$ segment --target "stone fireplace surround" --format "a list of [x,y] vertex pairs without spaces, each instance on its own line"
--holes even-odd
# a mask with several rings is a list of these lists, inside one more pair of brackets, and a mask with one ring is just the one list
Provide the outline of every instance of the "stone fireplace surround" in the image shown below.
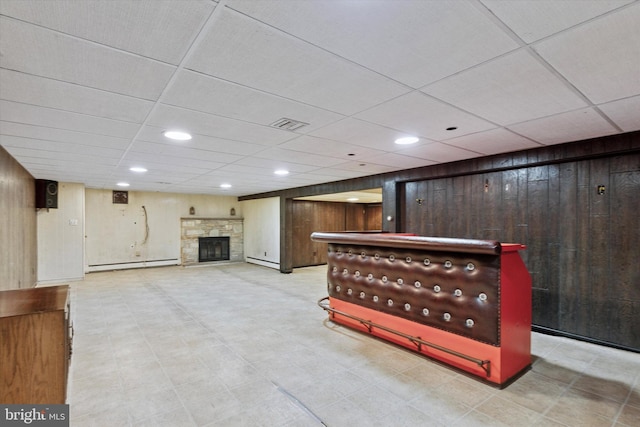
[[181,265],[188,265],[198,264],[198,237],[217,237],[226,236],[230,237],[230,262],[239,262],[244,261],[243,244],[243,219],[215,218],[181,218]]

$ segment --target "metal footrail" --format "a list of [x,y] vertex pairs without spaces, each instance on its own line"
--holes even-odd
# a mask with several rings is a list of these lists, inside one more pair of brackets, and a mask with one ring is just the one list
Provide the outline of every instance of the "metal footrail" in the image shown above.
[[369,333],[373,333],[374,328],[390,333],[408,340],[417,347],[418,352],[422,352],[422,346],[429,347],[476,364],[485,372],[488,378],[491,373],[491,361],[478,359],[424,340],[418,337],[401,332],[373,322],[330,307],[328,301],[330,297],[324,297],[317,301],[318,306],[330,313],[333,318],[337,314],[355,320],[367,328]]

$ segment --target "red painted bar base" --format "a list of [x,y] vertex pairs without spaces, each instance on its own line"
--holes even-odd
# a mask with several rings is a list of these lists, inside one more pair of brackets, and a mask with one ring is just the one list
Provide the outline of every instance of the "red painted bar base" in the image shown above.
[[502,244],[490,241],[472,241],[457,239],[436,239],[413,236],[386,235],[372,236],[332,233],[313,233],[312,238],[319,241],[330,241],[328,271],[329,305],[322,307],[329,312],[332,321],[405,347],[470,374],[485,382],[504,387],[531,367],[531,278],[517,251],[526,248],[519,244]]

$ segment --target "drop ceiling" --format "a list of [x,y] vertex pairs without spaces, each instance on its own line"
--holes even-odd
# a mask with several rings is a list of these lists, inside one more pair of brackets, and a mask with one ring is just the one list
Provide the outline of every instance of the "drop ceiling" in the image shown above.
[[[1,0],[0,5],[0,144],[36,178],[83,183],[90,188],[112,189],[121,181],[130,183],[130,190],[242,196],[322,183],[638,130],[640,126],[640,1],[496,1],[492,0],[446,1],[229,0],[225,1],[153,0]],[[166,139],[161,132],[178,127],[193,134],[191,141],[177,142]],[[307,124],[292,131],[270,126],[284,117]],[[421,141],[411,146],[394,145],[394,138],[417,135]],[[149,171],[138,175],[128,168],[142,166]],[[275,176],[274,169],[289,169],[288,176]]]

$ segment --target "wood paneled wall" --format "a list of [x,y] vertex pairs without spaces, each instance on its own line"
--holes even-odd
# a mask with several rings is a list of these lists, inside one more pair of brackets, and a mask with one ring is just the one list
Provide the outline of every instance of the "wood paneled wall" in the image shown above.
[[327,244],[311,241],[310,236],[313,231],[354,231],[379,230],[381,226],[381,205],[372,205],[348,203],[318,202],[312,201],[294,200],[292,206],[293,234],[292,238],[293,252],[293,267],[300,267],[323,264],[327,262]]
[[5,149],[0,146],[0,261],[0,290],[34,287],[37,280],[37,228],[35,204],[35,180]]
[[[527,250],[521,253],[533,279],[533,324],[540,326],[602,341],[640,349],[640,264],[640,215],[640,153],[529,167],[518,167],[500,171],[404,183],[403,200],[403,230],[421,235],[489,239],[527,244]],[[597,193],[600,185],[605,187],[604,194]]]

